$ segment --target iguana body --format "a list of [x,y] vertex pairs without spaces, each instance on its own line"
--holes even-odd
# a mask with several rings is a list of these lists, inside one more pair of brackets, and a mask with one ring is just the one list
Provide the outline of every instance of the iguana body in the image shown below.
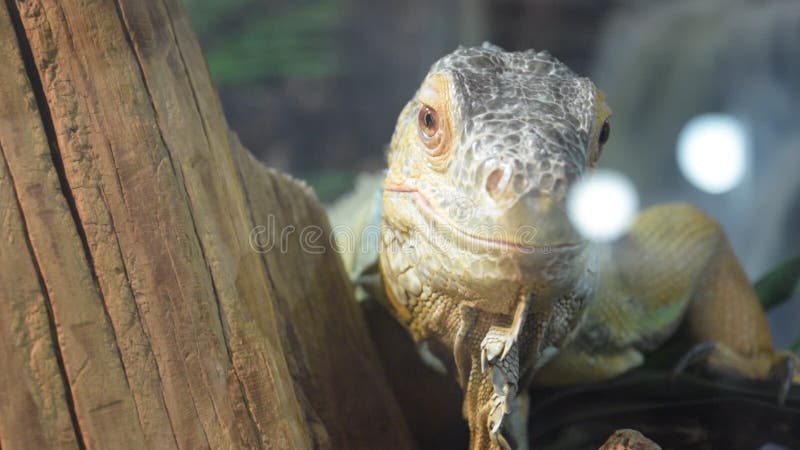
[[381,231],[379,240],[380,272],[390,309],[416,340],[449,353],[465,395],[463,413],[469,423],[472,449],[525,447],[526,388],[530,383],[559,384],[607,379],[642,363],[642,352],[657,347],[685,321],[695,342],[714,342],[708,363],[713,367],[751,378],[767,378],[773,368],[785,363],[791,374],[793,356],[775,351],[763,311],[719,226],[699,210],[681,203],[644,210],[624,237],[609,246],[585,242],[567,220],[565,205],[568,188],[597,162],[608,134],[609,111],[599,90],[545,52],[508,52],[486,44],[480,48],[461,48],[434,64],[417,93],[401,112],[391,143],[388,171],[383,182]]

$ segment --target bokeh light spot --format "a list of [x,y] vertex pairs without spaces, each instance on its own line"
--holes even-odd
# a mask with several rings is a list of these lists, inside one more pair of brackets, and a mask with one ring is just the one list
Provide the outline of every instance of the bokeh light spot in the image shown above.
[[680,170],[690,183],[703,191],[716,194],[727,192],[740,183],[747,169],[749,138],[746,128],[739,120],[729,115],[721,114],[704,114],[691,119],[680,132],[677,144],[677,160]]
[[573,225],[585,238],[595,241],[602,242],[612,241],[626,232],[635,217],[638,210],[638,194],[631,181],[626,177],[616,172],[607,170],[597,170],[579,180],[571,189],[568,196],[567,207],[568,214]]

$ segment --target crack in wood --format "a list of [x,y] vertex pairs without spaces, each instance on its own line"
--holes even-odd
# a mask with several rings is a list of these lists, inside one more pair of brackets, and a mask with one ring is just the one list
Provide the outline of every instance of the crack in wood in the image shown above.
[[[158,120],[158,112],[153,101],[152,93],[146,79],[145,73],[136,50],[136,47],[128,29],[124,14],[121,5],[118,0],[114,0],[114,5],[124,38],[132,52],[137,67],[139,71],[139,75],[152,111],[154,119],[158,132],[158,136],[163,147],[167,154],[166,160],[169,164],[176,179],[181,182],[183,177],[176,167],[170,153]],[[185,197],[191,220],[195,232],[199,240],[199,235],[192,212],[191,203],[188,199],[188,191]],[[201,419],[201,428],[205,437],[207,445],[211,446],[208,436],[208,433]],[[213,398],[213,396],[209,396],[216,417],[219,418],[219,414]],[[121,187],[116,161],[114,159],[115,171],[115,175]],[[196,401],[192,393],[192,398],[195,411],[200,416],[197,409]],[[212,282],[212,287],[216,299],[216,287],[213,283],[213,277],[210,275]],[[202,243],[199,243],[202,256],[204,261],[206,260],[202,247]],[[207,389],[209,389],[208,383],[205,376],[203,378]],[[121,191],[124,198],[124,190]],[[201,351],[198,347],[197,352]],[[173,322],[174,326],[178,326]]]
[[[114,237],[114,241],[122,269],[122,273],[125,279],[125,284],[128,288],[134,308],[133,312],[135,315],[134,322],[131,326],[139,326],[145,339],[144,345],[148,348],[143,350],[147,352],[152,356],[153,363],[155,367],[155,373],[158,383],[159,392],[176,448],[180,448],[177,438],[178,438],[173,420],[166,406],[167,402],[164,390],[163,380],[161,375],[162,369],[159,364],[158,360],[155,356],[151,345],[152,339],[144,321],[141,309],[139,304],[136,300],[137,293],[133,292],[129,269],[128,269],[125,259],[121,253],[122,246],[120,242],[116,224],[114,221],[113,215],[109,214],[109,218],[112,228],[110,235]],[[117,186],[122,194],[126,209],[128,207],[118,172],[118,167],[112,148],[109,152],[114,164]],[[110,211],[110,206],[104,190],[101,185],[101,198],[107,211]]]
[[[22,222],[25,229],[24,233],[27,245],[45,300],[50,331],[58,367],[63,380],[66,401],[78,445],[81,450],[86,448],[76,411],[71,384],[68,377],[61,348],[63,344],[59,341],[51,299],[45,283],[42,271],[31,243],[27,222],[22,209],[13,175],[6,163],[7,158],[1,145],[0,152],[13,187]],[[49,108],[45,98],[41,80],[34,62],[32,50],[27,40],[19,11],[16,6],[14,0],[6,0],[6,6],[10,16],[27,77],[31,85],[51,152],[54,158],[58,155],[56,139]],[[69,205],[69,209],[73,214],[73,220],[79,223],[75,209],[74,198],[67,194],[69,190],[62,167],[58,169],[59,164],[54,161],[62,189]],[[85,246],[85,235],[81,235],[85,250],[89,251]]]
[[0,147],[0,157],[7,173],[13,189],[16,202],[23,228],[23,233],[28,251],[31,256],[31,261],[34,267],[40,287],[42,295],[45,301],[45,305],[48,321],[48,329],[52,343],[58,369],[62,379],[66,402],[78,445],[81,450],[85,450],[86,448],[77,415],[71,386],[67,375],[58,335],[50,296],[45,283],[41,268],[33,250],[30,238],[27,222],[22,210],[17,189],[13,175],[8,168],[6,154],[1,144]]
[[[239,394],[251,426],[256,432],[260,445],[265,445],[262,433],[259,428],[251,400],[246,393],[243,380],[235,363],[233,351],[230,345],[230,327],[226,319],[220,296],[217,279],[207,257],[206,243],[198,228],[196,214],[191,194],[186,178],[172,157],[172,153],[164,135],[158,113],[145,70],[140,59],[139,50],[127,26],[123,26],[124,36],[134,55],[135,60],[152,109],[159,137],[164,148],[168,155],[168,160],[177,180],[182,188],[194,233],[197,237],[202,260],[206,262],[206,269],[210,280],[215,302],[215,307],[223,336],[223,341],[238,388]],[[192,96],[192,103],[203,131],[203,135],[207,146],[211,148],[211,141],[205,117],[202,113],[197,94],[187,63],[180,46],[172,18],[166,5],[162,3],[169,26],[169,32],[172,37],[175,49],[179,57],[186,81]],[[120,20],[123,24],[128,24],[120,0],[113,1]],[[214,403],[212,398],[212,403],[218,416]],[[231,218],[232,223],[236,221]]]

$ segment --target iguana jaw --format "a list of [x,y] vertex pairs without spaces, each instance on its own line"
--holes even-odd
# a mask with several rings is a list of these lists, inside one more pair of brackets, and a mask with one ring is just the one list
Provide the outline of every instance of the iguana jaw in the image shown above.
[[537,229],[531,228],[531,232],[526,235],[518,230],[508,230],[501,227],[494,228],[494,233],[485,235],[465,229],[444,213],[431,202],[421,190],[403,185],[390,184],[384,186],[384,191],[390,196],[396,195],[409,197],[417,212],[421,214],[430,226],[424,235],[429,236],[438,233],[445,239],[465,250],[477,253],[496,252],[508,253],[531,254],[539,252],[578,252],[586,245],[585,241],[578,239],[571,241],[552,241],[546,244],[533,244],[538,233]]
[[[422,190],[390,184],[384,188],[384,215],[381,245],[381,265],[384,276],[393,277],[401,276],[415,278],[432,292],[461,299],[486,311],[506,312],[520,292],[528,292],[544,298],[572,289],[584,271],[583,259],[587,247],[583,242],[541,246],[522,245],[512,241],[473,235],[456,224],[422,194]],[[403,283],[388,281],[388,288],[403,288]],[[396,297],[413,299],[414,294],[408,291]]]

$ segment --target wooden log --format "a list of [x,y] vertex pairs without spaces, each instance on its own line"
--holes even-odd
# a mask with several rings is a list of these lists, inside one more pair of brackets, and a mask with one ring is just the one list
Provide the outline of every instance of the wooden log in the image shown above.
[[661,447],[647,438],[638,431],[629,429],[621,429],[614,432],[605,443],[601,446],[599,450],[661,450]]
[[[326,215],[307,187],[260,165],[230,135],[198,45],[177,0],[7,0],[0,4],[0,211],[3,227],[0,269],[0,448],[329,448],[414,447],[392,394],[337,256],[331,249]],[[251,237],[260,224],[300,230],[315,226],[318,252],[308,252],[299,232],[287,237],[286,249],[268,251],[252,246]]]

